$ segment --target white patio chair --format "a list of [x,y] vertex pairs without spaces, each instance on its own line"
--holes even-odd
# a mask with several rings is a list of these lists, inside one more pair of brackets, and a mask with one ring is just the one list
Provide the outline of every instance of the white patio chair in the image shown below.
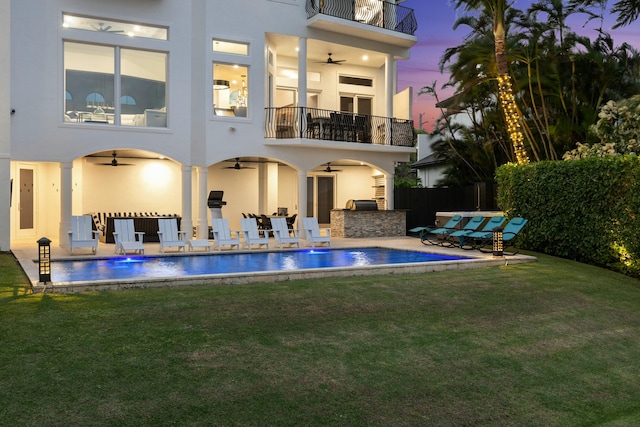
[[82,216],[72,216],[71,221],[71,231],[68,231],[70,247],[70,254],[73,254],[74,248],[88,247],[91,248],[93,254],[97,254],[98,238],[101,234],[98,230],[93,230],[92,225],[92,217],[88,215],[84,215]]
[[305,231],[307,240],[310,242],[312,247],[315,247],[316,242],[320,244],[325,243],[329,246],[331,246],[331,232],[330,228],[319,228],[317,218],[313,217],[307,217],[303,219],[303,227]]
[[289,229],[285,218],[277,217],[272,217],[271,220],[271,224],[274,236],[280,247],[282,250],[283,244],[296,245],[299,249],[300,245],[299,238],[296,230],[292,229]]
[[143,237],[145,233],[143,232],[136,232],[133,219],[114,219],[114,227],[115,231],[113,232],[116,249],[115,247],[116,253],[123,254],[129,251],[139,252],[140,254],[144,254]]
[[241,226],[244,237],[245,243],[250,251],[253,245],[258,245],[259,249],[261,245],[265,245],[268,250],[269,248],[269,239],[267,230],[263,231],[262,237],[258,228],[256,218],[241,218]]
[[185,251],[186,239],[186,231],[178,231],[177,218],[163,218],[158,219],[158,233],[160,244],[160,250],[163,254],[165,251],[165,247],[177,247],[179,251]]
[[214,236],[214,240],[216,244],[219,252],[223,245],[229,245],[231,250],[235,245],[239,251],[240,247],[240,241],[239,237],[240,233],[239,231],[231,231],[228,222],[227,218],[212,218],[212,227]]

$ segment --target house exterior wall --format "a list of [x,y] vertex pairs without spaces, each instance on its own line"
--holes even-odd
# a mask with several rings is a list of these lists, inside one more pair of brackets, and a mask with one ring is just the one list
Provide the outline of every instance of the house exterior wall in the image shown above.
[[[7,101],[0,104],[0,184],[0,219],[0,251],[8,251],[10,247],[10,207],[13,184],[11,180],[10,165],[10,154],[11,150],[10,137],[10,117],[12,106]],[[11,61],[10,48],[10,30],[11,26],[10,11],[10,1],[0,1],[0,58],[4,58],[0,63],[0,98],[6,100],[10,99],[10,65]]]
[[[307,81],[305,86],[296,79],[286,80],[276,75],[270,88],[268,74],[281,65],[301,67],[295,52],[281,48],[282,39],[308,40],[309,46],[339,45],[396,58],[408,58],[409,49],[368,39],[366,32],[356,37],[308,27],[304,1],[237,0],[229,3],[200,0],[162,1],[98,0],[0,0],[0,23],[4,37],[0,37],[0,56],[11,59],[0,63],[0,94],[9,99],[15,114],[5,114],[7,106],[0,106],[0,181],[17,180],[22,167],[35,169],[35,227],[29,233],[18,226],[19,192],[8,193],[7,187],[0,185],[0,250],[8,249],[11,241],[20,242],[44,235],[63,245],[68,216],[97,212],[156,212],[183,215],[187,225],[200,225],[209,220],[203,205],[209,190],[223,189],[228,205],[223,209],[237,226],[242,212],[257,212],[284,206],[294,213],[306,214],[306,206],[301,206],[300,174],[316,176],[321,165],[340,160],[354,163],[336,176],[335,206],[340,207],[353,198],[372,198],[372,175],[392,175],[395,162],[406,161],[413,148],[368,145],[331,141],[285,141],[265,139],[265,107],[270,107],[270,95],[277,86],[318,93],[319,108],[337,110],[340,95],[352,93],[354,88],[337,83],[340,74],[372,78],[373,88],[357,88],[360,95],[373,97],[373,115],[387,116],[394,89],[385,84],[390,69],[359,65],[351,60],[336,68],[307,60],[304,70],[322,75],[320,81]],[[65,121],[65,41],[101,46],[111,46],[167,53],[166,127],[142,127],[70,123]],[[250,90],[247,118],[214,116],[213,112],[212,68],[214,63],[239,64],[248,67],[247,84]],[[130,38],[104,32],[62,28],[63,13],[167,27],[169,32],[168,40]],[[150,154],[141,158],[119,160],[134,165],[112,168],[98,163],[109,163],[109,157],[86,157],[118,150],[137,150]],[[212,51],[213,38],[249,44],[249,54],[244,56]],[[231,172],[227,160],[239,157],[269,159],[269,165]],[[268,64],[269,53],[275,53],[273,65]],[[408,110],[397,105],[403,118]],[[301,95],[297,105],[306,106]]]

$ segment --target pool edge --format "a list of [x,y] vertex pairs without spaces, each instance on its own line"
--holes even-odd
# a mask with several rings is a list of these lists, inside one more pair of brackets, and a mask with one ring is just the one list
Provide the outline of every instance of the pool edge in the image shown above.
[[393,264],[385,264],[376,266],[311,269],[284,271],[254,272],[250,274],[242,273],[234,273],[206,275],[185,277],[175,277],[140,279],[133,280],[127,279],[62,283],[58,282],[43,284],[32,279],[32,289],[34,293],[42,292],[67,293],[116,290],[164,288],[187,286],[225,285],[279,282],[310,279],[395,274],[419,274],[441,271],[491,267],[531,262],[537,261],[535,257],[518,255],[507,257],[476,258],[465,260],[450,260],[425,263]]

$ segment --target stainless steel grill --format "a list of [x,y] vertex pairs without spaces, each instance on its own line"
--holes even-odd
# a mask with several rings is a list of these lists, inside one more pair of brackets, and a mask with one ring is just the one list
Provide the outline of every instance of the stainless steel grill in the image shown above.
[[346,210],[361,211],[377,211],[378,209],[376,200],[355,200],[351,199],[347,201]]

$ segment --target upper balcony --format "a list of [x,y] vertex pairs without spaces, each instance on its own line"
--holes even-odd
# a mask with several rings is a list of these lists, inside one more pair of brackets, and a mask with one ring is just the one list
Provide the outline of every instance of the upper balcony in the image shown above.
[[414,34],[417,29],[417,23],[413,9],[381,0],[306,0],[306,8],[308,19],[308,26],[347,35],[369,39],[403,47],[410,47],[418,41]]
[[347,142],[362,144],[372,144],[380,146],[414,147],[413,121],[394,118],[302,107],[265,108],[265,139],[295,139],[302,138],[314,140]]

